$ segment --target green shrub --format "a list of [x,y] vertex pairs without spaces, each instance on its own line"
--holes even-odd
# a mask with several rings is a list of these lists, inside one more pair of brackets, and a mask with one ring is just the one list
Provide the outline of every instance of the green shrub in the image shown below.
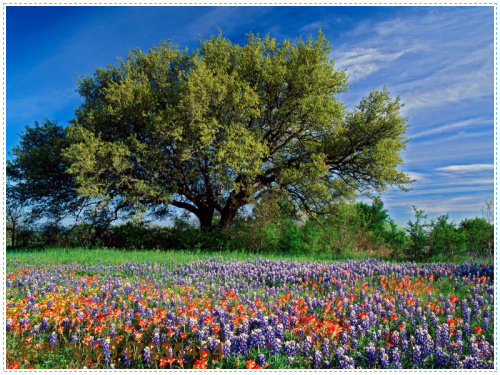
[[431,229],[429,236],[429,240],[433,255],[441,255],[446,254],[453,257],[456,253],[457,250],[464,250],[464,239],[465,239],[463,231],[458,230],[453,222],[448,222],[449,216],[448,214],[439,216],[436,220],[432,220],[430,225]]
[[388,245],[391,250],[391,258],[401,258],[408,247],[408,237],[406,236],[406,232],[404,228],[400,228],[393,220],[389,220],[383,233],[384,243]]
[[491,256],[493,251],[494,243],[494,225],[489,223],[483,218],[477,217],[473,219],[465,219],[460,223],[459,228],[463,233],[464,239],[464,247],[473,254],[478,255],[486,255]]
[[367,204],[362,202],[356,204],[356,208],[358,209],[362,223],[363,227],[374,234],[376,239],[380,242],[384,242],[384,235],[388,227],[390,218],[389,217],[388,210],[384,209],[384,205],[380,197],[375,197],[371,206]]

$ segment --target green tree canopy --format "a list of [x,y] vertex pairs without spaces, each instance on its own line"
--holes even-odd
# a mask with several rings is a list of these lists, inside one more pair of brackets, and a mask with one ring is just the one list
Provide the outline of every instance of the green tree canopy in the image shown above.
[[87,197],[122,197],[131,204],[145,206],[178,207],[197,215],[202,227],[211,226],[215,211],[220,214],[222,226],[229,226],[240,208],[256,201],[271,189],[296,202],[301,209],[311,214],[324,213],[333,201],[359,193],[382,192],[390,185],[404,189],[412,181],[399,167],[402,163],[401,153],[408,140],[404,135],[409,125],[401,115],[399,98],[392,99],[387,90],[373,91],[351,112],[338,100],[337,95],[347,89],[346,72],[336,69],[330,57],[331,46],[320,30],[316,39],[277,42],[269,37],[249,34],[246,45],[234,44],[220,34],[200,43],[195,51],[181,50],[170,41],[161,43],[145,54],[137,48],[118,64],[97,69],[92,77],[81,77],[78,90],[84,99],[67,133],[72,143],[65,153],[77,183],[79,193]]
[[12,160],[7,160],[6,171],[8,179],[7,190],[7,196],[8,204],[30,207],[30,218],[33,222],[41,218],[46,218],[55,222],[76,211],[85,200],[76,192],[75,177],[66,172],[70,165],[62,158],[62,151],[69,146],[64,128],[55,122],[45,119],[41,126],[37,121],[33,127],[26,126],[24,133],[20,134],[21,140],[19,146],[14,146],[12,152]]
[[70,144],[65,128],[56,122],[45,119],[41,125],[37,122],[32,126],[26,126],[24,132],[20,134],[21,140],[19,146],[13,147],[11,160],[7,160],[6,172],[7,176],[6,197],[9,212],[14,213],[24,212],[25,219],[32,223],[43,221],[53,224],[57,224],[65,218],[74,218],[76,222],[85,221],[97,226],[106,226],[114,220],[119,218],[121,211],[129,214],[133,207],[125,203],[121,197],[110,201],[83,196],[77,191],[76,177],[68,172],[70,165],[63,156],[63,152],[69,148]]

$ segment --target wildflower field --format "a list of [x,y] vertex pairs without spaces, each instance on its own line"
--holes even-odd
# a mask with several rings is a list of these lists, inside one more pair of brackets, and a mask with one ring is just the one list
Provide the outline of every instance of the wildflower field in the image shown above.
[[390,368],[394,369],[439,368],[494,368],[494,300],[493,267],[471,263],[445,264],[392,263],[375,260],[361,260],[337,262],[302,262],[287,260],[250,259],[245,262],[218,256],[183,264],[174,261],[113,264],[28,264],[12,258],[7,261],[6,299],[7,363],[8,368],[136,368],[240,368],[317,368]]

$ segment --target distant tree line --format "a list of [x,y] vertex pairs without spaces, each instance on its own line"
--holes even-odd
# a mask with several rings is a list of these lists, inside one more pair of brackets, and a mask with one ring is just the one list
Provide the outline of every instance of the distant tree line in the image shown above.
[[213,227],[201,231],[197,222],[186,215],[174,218],[170,226],[161,226],[146,220],[131,220],[118,225],[111,225],[99,228],[89,222],[67,227],[50,223],[32,227],[22,213],[7,219],[7,228],[12,248],[22,249],[67,248],[71,247],[162,250],[246,251],[253,253],[308,254],[330,253],[336,256],[353,255],[379,257],[387,259],[424,261],[428,260],[464,258],[492,258],[494,251],[494,225],[483,217],[462,220],[458,224],[450,220],[448,215],[441,215],[437,219],[428,221],[424,211],[414,207],[415,219],[409,221],[406,227],[398,226],[389,216],[380,198],[375,198],[371,204],[348,202],[339,203],[330,214],[313,219],[294,215],[294,210],[283,201],[269,199],[256,204],[250,213],[238,216],[230,228]]

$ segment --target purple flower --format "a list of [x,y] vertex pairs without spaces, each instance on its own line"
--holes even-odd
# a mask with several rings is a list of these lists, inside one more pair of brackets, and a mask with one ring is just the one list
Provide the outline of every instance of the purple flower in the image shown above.
[[310,336],[306,336],[305,340],[303,342],[302,340],[303,354],[305,357],[309,356],[312,346],[312,339]]
[[319,349],[315,349],[314,353],[313,362],[313,367],[317,369],[321,367],[322,357],[323,357],[321,352]]
[[281,340],[277,338],[275,338],[272,347],[271,354],[274,355],[278,355],[281,353],[282,343],[281,345]]
[[266,356],[264,354],[260,354],[257,356],[256,363],[256,364],[262,367],[264,367],[266,363]]
[[54,332],[53,331],[49,338],[48,342],[51,344],[56,344],[57,342],[57,334]]
[[323,341],[322,346],[323,356],[328,360],[330,357],[330,342],[329,340],[325,338]]
[[400,352],[398,348],[394,348],[392,352],[392,364],[393,368],[397,369],[401,369],[403,368],[401,362],[401,356]]
[[146,367],[150,367],[151,363],[151,349],[149,346],[145,346],[143,350],[143,361]]
[[372,366],[377,364],[378,361],[377,356],[377,351],[373,342],[370,341],[370,342],[366,348],[365,353],[367,360],[367,362],[368,366]]
[[417,345],[413,347],[412,352],[412,360],[413,368],[420,369],[422,364],[422,355],[420,346]]

